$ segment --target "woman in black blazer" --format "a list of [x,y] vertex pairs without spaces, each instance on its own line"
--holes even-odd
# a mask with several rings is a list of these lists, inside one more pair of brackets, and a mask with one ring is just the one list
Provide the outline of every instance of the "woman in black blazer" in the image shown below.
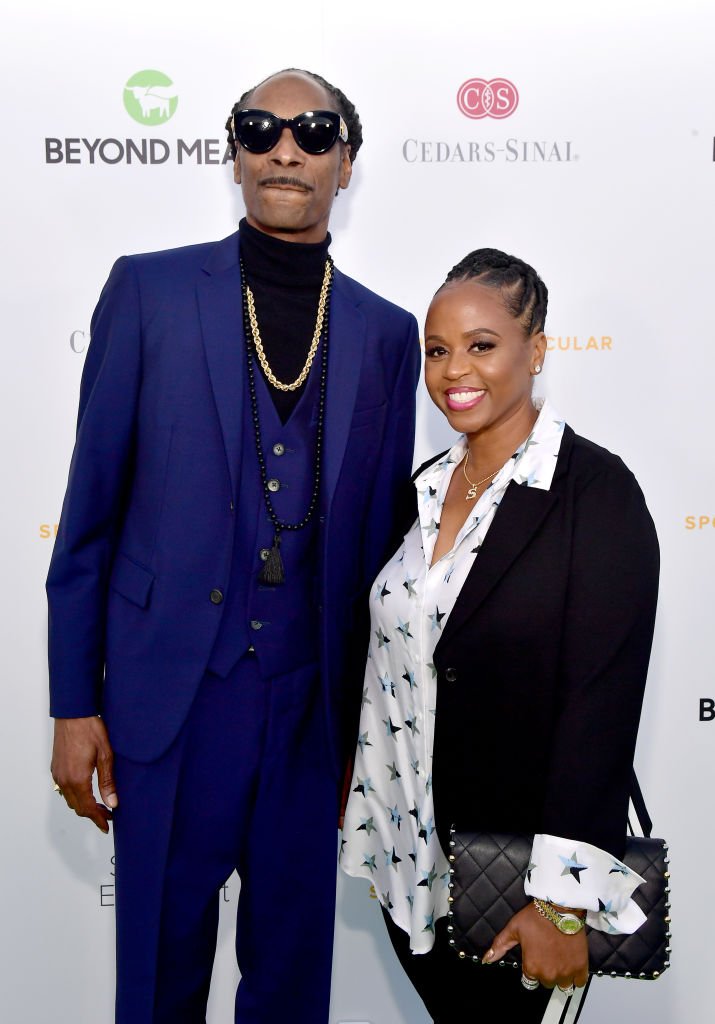
[[[500,1011],[509,1021],[576,1020],[581,1007],[589,962],[583,925],[632,932],[643,920],[630,896],[640,880],[621,866],[634,750],[655,618],[659,558],[654,527],[636,480],[619,458],[574,433],[547,403],[532,401],[532,378],[541,372],[546,352],[547,289],[530,266],[494,249],[473,251],[452,270],[430,305],[425,330],[426,382],[431,398],[461,436],[451,451],[424,465],[415,476],[419,516],[376,581],[371,600],[372,632],[354,777],[345,818],[341,864],[348,873],[372,879],[398,955],[436,1022],[454,1020],[468,1012]],[[526,893],[534,898],[494,939],[485,962],[497,962],[517,942],[522,948],[523,973],[463,964],[449,948],[445,932],[450,824],[462,828],[535,834]]]

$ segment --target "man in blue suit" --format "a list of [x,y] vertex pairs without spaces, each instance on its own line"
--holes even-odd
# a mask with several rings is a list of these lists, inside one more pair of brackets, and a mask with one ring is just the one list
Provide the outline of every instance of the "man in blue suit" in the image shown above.
[[[363,598],[386,552],[402,484],[410,475],[419,351],[415,318],[334,269],[329,254],[328,220],[334,196],[347,186],[362,137],[358,113],[342,92],[312,73],[289,71],[272,76],[240,98],[227,125],[247,214],[236,233],[221,242],[123,258],[116,263],[96,307],[81,389],[77,440],[49,577],[51,714],[56,718],[52,774],[69,806],[107,832],[112,818],[116,855],[117,1021],[123,1024],[194,1024],[204,1021],[216,940],[219,891],[235,868],[241,877],[236,943],[240,975],[235,1019],[243,1024],[318,1024],[328,1018],[334,907],[336,826],[345,750],[353,744],[366,638],[359,625]],[[101,802],[92,795],[95,770]]]

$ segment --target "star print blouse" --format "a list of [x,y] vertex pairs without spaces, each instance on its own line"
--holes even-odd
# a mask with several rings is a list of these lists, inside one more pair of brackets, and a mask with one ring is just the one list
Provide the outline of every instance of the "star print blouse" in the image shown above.
[[[440,515],[451,477],[467,451],[463,435],[446,455],[417,477],[418,517],[396,553],[377,577],[371,596],[371,631],[354,772],[344,822],[340,861],[346,874],[370,879],[383,907],[409,936],[412,952],[426,953],[434,943],[435,921],[447,914],[449,867],[435,830],[431,771],[436,701],[436,671],[432,661],[434,649],[509,483],[550,489],[565,423],[545,401],[530,436],[504,465],[472,509],[449,552],[430,567],[439,528]],[[610,855],[595,847],[552,836],[535,836],[525,892],[558,904],[586,908],[588,924],[603,930],[632,932],[645,918],[630,896],[642,879]],[[580,880],[578,899],[572,893],[574,876]]]

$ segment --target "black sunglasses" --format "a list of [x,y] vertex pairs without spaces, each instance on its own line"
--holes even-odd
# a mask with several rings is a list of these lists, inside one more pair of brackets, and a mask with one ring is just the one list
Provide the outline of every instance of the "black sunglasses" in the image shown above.
[[348,139],[348,129],[342,116],[336,112],[324,110],[307,111],[289,119],[279,117],[268,111],[257,109],[248,109],[236,112],[233,116],[233,129],[234,137],[244,149],[255,154],[267,153],[277,144],[284,128],[289,128],[297,145],[304,151],[313,155],[322,154],[330,150],[339,137],[346,144]]

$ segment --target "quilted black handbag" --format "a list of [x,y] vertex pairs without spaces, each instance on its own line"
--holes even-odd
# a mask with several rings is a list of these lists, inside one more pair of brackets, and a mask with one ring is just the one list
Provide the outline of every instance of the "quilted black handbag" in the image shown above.
[[[534,836],[461,831],[452,826],[450,845],[450,907],[448,918],[449,943],[461,959],[480,964],[495,934],[503,928],[514,914],[530,902],[524,891],[524,882]],[[633,934],[611,934],[587,927],[590,973],[601,976],[654,979],[670,966],[670,895],[668,846],[663,839],[649,838],[652,826],[634,774],[632,789],[632,800],[644,837],[628,836],[624,863],[646,880],[631,895],[646,916],[646,920]],[[520,949],[517,945],[498,963],[502,966],[520,967]]]

